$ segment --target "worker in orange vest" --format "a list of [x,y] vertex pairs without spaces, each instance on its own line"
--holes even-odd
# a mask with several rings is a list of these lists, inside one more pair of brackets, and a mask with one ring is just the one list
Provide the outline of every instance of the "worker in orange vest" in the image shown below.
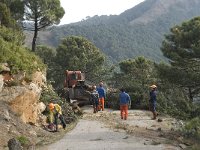
[[128,114],[128,105],[129,105],[131,100],[129,94],[127,94],[123,88],[119,90],[122,92],[119,94],[120,105],[121,119],[127,120]]
[[100,82],[99,87],[97,89],[99,96],[99,110],[105,111],[104,110],[104,105],[105,101],[104,103],[106,95],[106,94],[105,90],[103,86],[103,82]]
[[50,103],[49,106],[50,113],[49,114],[49,120],[50,124],[52,124],[54,119],[54,122],[56,126],[55,132],[56,131],[57,133],[58,129],[58,118],[59,118],[62,124],[64,130],[66,128],[66,124],[63,117],[62,112],[61,106],[57,105],[59,104]]

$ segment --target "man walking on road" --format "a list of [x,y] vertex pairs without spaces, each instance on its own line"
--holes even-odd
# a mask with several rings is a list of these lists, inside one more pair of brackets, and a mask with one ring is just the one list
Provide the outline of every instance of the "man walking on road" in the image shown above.
[[129,94],[127,94],[123,88],[119,90],[122,92],[119,94],[120,106],[121,115],[121,119],[127,120],[128,114],[128,106],[131,100]]
[[99,96],[99,110],[105,111],[104,110],[104,104],[106,93],[104,88],[103,87],[103,82],[100,82],[99,87],[97,89]]

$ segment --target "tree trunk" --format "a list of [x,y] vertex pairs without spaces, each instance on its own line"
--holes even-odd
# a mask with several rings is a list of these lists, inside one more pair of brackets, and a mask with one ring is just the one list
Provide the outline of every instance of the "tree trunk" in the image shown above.
[[[36,43],[38,32],[38,22],[37,18],[38,20],[37,14],[35,14],[34,27],[34,35],[32,43],[32,51],[35,52],[36,47]],[[36,9],[35,12],[37,9],[36,7]]]
[[37,35],[38,31],[36,29],[34,32],[34,35],[32,43],[32,51],[35,52],[36,47],[36,43]]
[[193,95],[190,87],[189,90],[188,88],[189,94],[190,102],[193,102]]

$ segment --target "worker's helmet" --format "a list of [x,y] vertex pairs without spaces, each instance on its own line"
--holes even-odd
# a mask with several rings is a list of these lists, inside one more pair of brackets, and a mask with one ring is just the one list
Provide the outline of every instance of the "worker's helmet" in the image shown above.
[[52,110],[54,109],[54,104],[52,103],[49,104],[49,109]]
[[158,86],[154,85],[149,86],[154,89],[157,88],[157,87]]

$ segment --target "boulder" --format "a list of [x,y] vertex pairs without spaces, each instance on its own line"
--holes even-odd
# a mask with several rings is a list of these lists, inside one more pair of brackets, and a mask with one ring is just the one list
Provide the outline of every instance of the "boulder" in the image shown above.
[[[42,85],[43,87],[46,81],[44,80],[46,79],[43,73],[38,71],[37,72],[33,74],[32,78],[30,81],[32,82],[19,86],[4,87],[0,93],[0,101],[4,101],[10,105],[12,111],[19,115],[19,116],[24,123],[38,124],[37,123],[38,120],[39,122],[39,114],[40,114],[44,111],[46,107],[43,103],[39,103],[39,99],[42,91]],[[25,72],[21,72],[16,75],[15,74],[15,79],[18,80],[22,81],[23,80],[25,76]],[[6,116],[7,120],[9,120],[10,119],[8,115]]]
[[27,87],[35,93],[40,95],[42,90],[43,89],[36,84],[32,82],[31,82],[29,86]]
[[38,116],[39,112],[37,107],[39,100],[41,92],[41,91],[33,89],[29,89],[29,87],[27,86],[14,86],[12,87],[5,87],[1,93],[0,91],[0,101],[4,101],[9,104],[10,107],[12,111],[19,115],[19,116],[25,124],[26,123],[30,123],[35,124],[37,121],[39,117]]
[[47,125],[47,116],[40,114],[39,115],[39,123],[42,125]]
[[39,99],[39,95],[38,94],[34,92],[29,90],[25,90],[22,94],[19,95],[9,103],[12,110],[18,114],[24,123],[30,123],[35,124],[37,122],[38,116],[37,103]]
[[1,63],[0,66],[0,72],[4,71],[9,72],[10,72],[10,69],[8,63]]
[[13,138],[9,140],[8,143],[9,150],[22,150],[23,149],[20,142],[16,139],[14,138]]
[[41,102],[37,104],[38,113],[40,114],[41,113],[45,111],[46,107],[46,105],[42,102]]
[[11,118],[7,109],[3,109],[2,111],[4,112],[2,114],[4,115],[4,119],[7,121],[10,121]]
[[45,74],[40,71],[35,71],[37,72],[33,73],[32,78],[32,82],[34,83],[40,87],[44,86],[46,82],[46,78]]
[[13,74],[13,79],[16,81],[22,82],[24,79],[26,75],[26,72],[25,71],[21,71],[16,74]]

